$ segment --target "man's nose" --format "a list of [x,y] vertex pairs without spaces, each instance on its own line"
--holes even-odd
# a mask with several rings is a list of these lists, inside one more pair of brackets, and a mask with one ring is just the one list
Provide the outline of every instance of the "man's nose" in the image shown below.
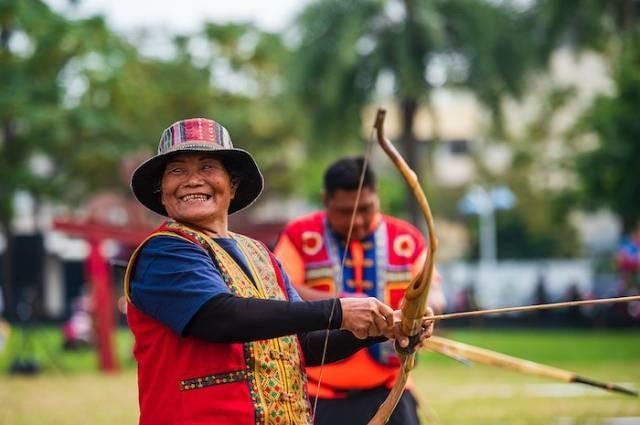
[[186,179],[186,183],[190,185],[198,185],[202,183],[203,181],[202,177],[199,172],[195,171],[189,171],[187,174]]
[[365,223],[365,217],[363,213],[357,212],[356,213],[354,219],[354,225],[357,226],[363,226]]

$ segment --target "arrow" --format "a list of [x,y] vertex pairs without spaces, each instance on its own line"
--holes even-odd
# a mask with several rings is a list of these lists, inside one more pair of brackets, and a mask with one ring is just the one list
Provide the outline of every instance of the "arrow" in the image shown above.
[[602,304],[619,303],[625,302],[640,301],[640,295],[636,296],[631,296],[611,298],[588,300],[573,301],[554,303],[531,305],[526,306],[506,307],[493,309],[472,311],[444,314],[429,316],[428,318],[435,320],[443,320],[459,318],[476,317],[494,314],[498,314],[514,312],[523,312],[544,310],[577,306]]
[[638,393],[636,391],[611,383],[603,382],[582,376],[572,372],[514,357],[504,354],[437,336],[433,336],[425,341],[424,346],[428,350],[456,358],[465,358],[474,362],[508,369],[527,374],[537,376],[553,379],[569,383],[580,383],[607,390],[637,397]]

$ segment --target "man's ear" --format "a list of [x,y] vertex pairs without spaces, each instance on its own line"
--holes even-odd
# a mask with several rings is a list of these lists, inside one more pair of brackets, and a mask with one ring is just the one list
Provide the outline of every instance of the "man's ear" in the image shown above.
[[165,205],[164,195],[161,189],[161,185],[159,184],[158,184],[155,190],[159,198],[160,202],[164,207]]
[[236,194],[236,191],[239,185],[239,182],[233,182],[232,180],[231,184],[230,193],[230,199],[234,199]]
[[328,206],[329,198],[329,194],[325,191],[324,190],[321,194],[321,199],[324,206],[326,209]]

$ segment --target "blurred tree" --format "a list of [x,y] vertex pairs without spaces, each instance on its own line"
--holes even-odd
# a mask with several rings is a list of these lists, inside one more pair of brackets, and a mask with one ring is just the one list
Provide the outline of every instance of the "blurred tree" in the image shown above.
[[[516,10],[495,2],[472,0],[436,0],[430,1],[408,0],[322,0],[310,5],[299,17],[296,28],[299,41],[290,66],[290,86],[297,98],[307,136],[312,143],[308,150],[315,157],[329,147],[342,148],[359,140],[362,127],[360,112],[375,96],[381,80],[390,80],[401,111],[401,145],[404,156],[414,170],[421,171],[414,127],[415,116],[420,105],[428,105],[432,90],[442,84],[469,88],[495,112],[496,122],[500,122],[500,99],[503,94],[520,95],[523,84],[523,77],[535,57],[529,53],[529,42]],[[411,219],[417,223],[418,212],[415,204],[411,199]]]
[[[496,212],[497,254],[499,259],[523,258],[573,257],[581,254],[576,230],[569,221],[569,214],[575,207],[575,197],[565,192],[575,179],[572,171],[567,169],[566,158],[558,154],[558,145],[563,143],[553,131],[554,117],[564,110],[575,95],[575,90],[568,87],[557,87],[553,85],[549,88],[540,88],[536,93],[536,104],[528,109],[526,117],[517,117],[522,130],[514,135],[506,131],[510,155],[509,166],[500,171],[488,166],[482,155],[482,147],[473,152],[479,180],[487,187],[506,185],[514,194],[516,201],[512,209]],[[479,252],[478,230],[474,219],[471,256],[475,258]]]
[[11,300],[11,271],[13,202],[16,191],[23,190],[37,196],[48,193],[52,189],[50,161],[46,154],[58,143],[63,142],[67,134],[60,130],[68,127],[68,117],[62,107],[66,98],[62,80],[64,72],[75,57],[107,46],[110,35],[100,18],[92,18],[71,22],[52,12],[41,0],[5,0],[0,3],[0,126],[0,228],[7,242],[4,254],[3,279],[6,299]]
[[589,143],[579,143],[575,145],[579,153],[569,161],[569,165],[577,174],[579,182],[577,193],[568,192],[563,196],[577,198],[581,205],[590,208],[606,206],[620,216],[625,231],[631,230],[640,219],[640,214],[637,207],[640,203],[640,187],[632,176],[636,175],[640,158],[637,111],[640,104],[640,30],[637,25],[640,12],[640,3],[636,0],[605,1],[595,0],[571,0],[559,2],[552,0],[539,0],[533,3],[529,11],[530,25],[536,35],[536,43],[542,55],[548,57],[551,51],[560,46],[569,46],[576,50],[590,49],[598,52],[612,64],[613,70],[612,77],[615,88],[615,94],[599,96],[594,103],[578,120],[576,127],[568,134],[569,138],[588,133],[596,135],[599,143],[595,147]]
[[[551,127],[559,113],[564,112],[576,95],[575,88],[568,86],[543,87],[536,91],[537,99],[534,112],[524,118],[529,121],[522,135],[508,137],[513,154],[512,164],[502,176],[482,168],[481,161],[476,161],[483,181],[490,182],[498,180],[509,185],[519,200],[514,210],[500,213],[497,223],[499,258],[521,258],[547,256],[573,256],[581,254],[576,231],[569,222],[569,213],[581,205],[590,207],[614,204],[613,199],[625,192],[628,200],[627,209],[632,210],[635,201],[629,195],[634,189],[614,190],[615,184],[610,184],[597,196],[593,194],[599,181],[599,189],[603,189],[602,181],[611,179],[596,171],[596,162],[600,165],[606,160],[583,156],[576,158],[575,151],[569,150],[572,134],[553,134]],[[627,43],[625,34],[633,29],[635,17],[640,9],[640,3],[632,1],[604,2],[597,0],[572,0],[566,1],[540,0],[529,3],[523,11],[539,63],[546,62],[559,47],[567,47],[577,54],[584,50],[597,51],[605,60],[616,61],[621,48]],[[595,131],[590,111],[582,121],[579,132]],[[618,131],[629,132],[628,123],[619,122]],[[581,194],[574,192],[578,179],[583,180]],[[614,120],[603,119],[601,123],[607,122],[607,129],[616,124]],[[625,158],[633,163],[633,154]],[[627,155],[634,148],[626,146]],[[628,171],[628,165],[617,164]],[[565,184],[557,185],[560,178]]]
[[[6,292],[10,292],[13,200],[17,191],[26,191],[37,201],[47,198],[59,203],[74,204],[105,188],[126,191],[128,176],[122,176],[118,164],[137,150],[154,150],[161,131],[171,123],[184,117],[213,116],[228,127],[236,144],[254,152],[267,174],[283,175],[278,168],[285,164],[287,141],[292,140],[289,128],[273,106],[281,85],[278,81],[281,61],[276,58],[285,49],[278,36],[260,31],[250,26],[207,26],[203,31],[187,36],[175,36],[170,44],[175,53],[160,57],[146,57],[136,48],[110,32],[101,18],[69,20],[53,12],[40,0],[0,0],[0,229],[8,242],[4,257],[3,280]],[[281,177],[277,184],[287,187],[290,183]]]
[[203,58],[212,72],[211,79],[220,96],[212,102],[209,109],[211,116],[216,117],[229,129],[235,144],[250,151],[255,155],[266,178],[265,194],[276,192],[281,193],[290,192],[295,185],[289,174],[291,164],[296,162],[297,151],[294,147],[297,141],[292,120],[292,107],[286,100],[285,86],[286,62],[289,51],[280,35],[260,30],[252,24],[220,24],[208,23],[202,32],[207,48]]
[[578,132],[596,134],[598,141],[596,145],[577,156],[575,163],[580,182],[579,194],[584,205],[588,207],[608,207],[621,218],[624,232],[630,232],[640,223],[640,183],[638,179],[640,167],[640,120],[638,116],[640,109],[640,30],[628,34],[620,56],[614,66],[613,80],[615,85],[614,94],[600,96],[582,118],[578,126]]
[[[177,38],[173,42],[176,52],[175,57],[163,58],[150,58],[142,56],[133,46],[122,44],[112,51],[101,54],[92,53],[77,57],[66,75],[68,83],[68,92],[65,112],[68,116],[65,137],[49,152],[56,169],[54,180],[58,188],[65,188],[64,192],[56,193],[56,198],[61,201],[76,202],[97,190],[108,188],[127,191],[127,177],[120,176],[117,171],[121,162],[127,155],[137,151],[145,151],[147,156],[156,148],[158,139],[163,129],[173,122],[184,117],[205,115],[209,108],[216,93],[210,86],[210,76],[207,68],[195,66]],[[81,85],[81,90],[73,91],[74,85]],[[68,155],[69,150],[75,152],[73,156]],[[104,170],[100,174],[94,170]]]
[[[71,184],[78,175],[86,176],[76,193],[81,195],[101,187],[118,185],[117,177],[113,174],[92,175],[91,171],[98,166],[114,169],[124,152],[140,149],[154,150],[162,130],[173,122],[183,118],[200,116],[213,117],[229,129],[235,144],[250,150],[261,160],[270,158],[269,165],[281,159],[286,146],[286,141],[291,138],[284,121],[273,107],[280,61],[276,59],[281,46],[276,35],[262,32],[250,25],[240,24],[220,25],[208,24],[201,30],[189,35],[175,35],[169,44],[174,53],[161,57],[144,57],[133,47],[124,45],[117,51],[101,59],[98,66],[79,66],[74,79],[85,82],[85,88],[70,111],[75,131],[89,127],[81,140],[71,140],[69,145],[80,150],[79,159],[60,158],[61,168]],[[79,64],[95,61],[95,55],[78,59]],[[58,149],[58,157],[65,150]]]
[[577,50],[584,49],[590,49],[602,52],[608,52],[612,46],[612,41],[620,40],[620,34],[633,29],[640,10],[640,3],[636,0],[603,1],[599,0],[567,0],[563,1],[549,0],[538,0],[531,2],[527,10],[528,20],[527,25],[530,29],[541,58],[545,60],[549,58],[552,52],[560,46],[565,45],[570,46]]

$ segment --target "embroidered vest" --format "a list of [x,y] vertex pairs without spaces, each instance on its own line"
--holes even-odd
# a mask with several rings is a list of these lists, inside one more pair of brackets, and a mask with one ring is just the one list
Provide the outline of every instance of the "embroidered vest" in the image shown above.
[[[311,424],[310,407],[305,389],[306,381],[302,356],[298,341],[294,335],[245,343],[211,343],[191,337],[180,337],[164,325],[135,308],[129,299],[128,308],[128,323],[135,337],[134,355],[138,363],[140,425],[217,424]],[[211,238],[190,228],[170,221],[148,237],[132,255],[125,277],[125,295],[129,296],[129,284],[138,254],[148,240],[159,235],[178,237],[197,244],[207,251],[220,271],[225,282],[235,296],[280,300],[288,299],[281,275],[274,258],[261,243],[237,234],[231,234],[245,256],[255,283],[251,281],[232,257]]]
[[[424,241],[418,230],[404,221],[383,215],[373,234],[374,254],[375,279],[370,285],[369,295],[377,297],[394,308],[399,308],[399,303],[412,276],[412,267],[425,248]],[[309,395],[313,397],[318,393],[322,398],[337,398],[344,397],[347,390],[366,389],[382,386],[392,386],[399,371],[397,357],[392,343],[388,342],[360,351],[344,360],[323,366],[322,371],[321,388],[316,392],[320,371],[319,367],[307,367]],[[337,294],[348,294],[354,290],[342,280],[340,266],[342,262],[340,242],[332,233],[328,226],[325,212],[317,212],[294,221],[286,228],[285,233],[303,258],[305,285],[315,289]]]

